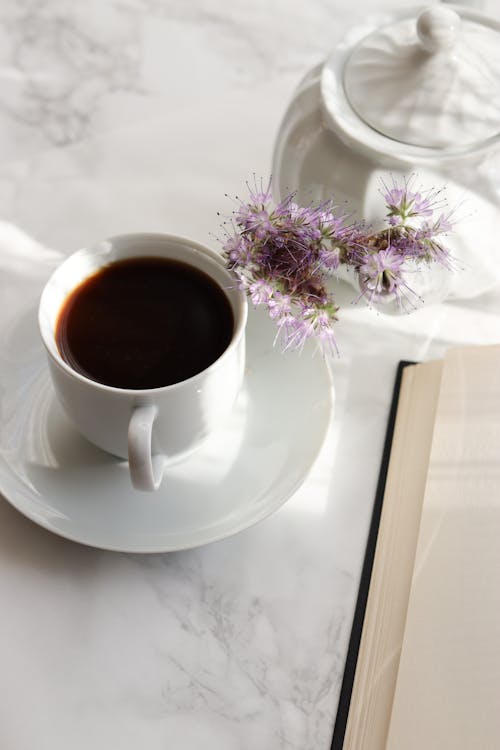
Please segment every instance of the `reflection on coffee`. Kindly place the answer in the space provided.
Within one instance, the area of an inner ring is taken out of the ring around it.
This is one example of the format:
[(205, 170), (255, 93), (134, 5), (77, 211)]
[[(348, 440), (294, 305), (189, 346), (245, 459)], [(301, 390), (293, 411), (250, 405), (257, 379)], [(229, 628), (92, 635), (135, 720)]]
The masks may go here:
[(91, 379), (110, 386), (131, 389), (157, 388), (182, 381), (200, 372), (217, 360), (230, 343), (234, 328), (234, 319), (230, 303), (223, 290), (207, 274), (183, 262), (153, 257), (127, 259), (104, 267), (77, 287), (63, 304), (56, 325), (56, 342), (62, 358), (76, 371)]

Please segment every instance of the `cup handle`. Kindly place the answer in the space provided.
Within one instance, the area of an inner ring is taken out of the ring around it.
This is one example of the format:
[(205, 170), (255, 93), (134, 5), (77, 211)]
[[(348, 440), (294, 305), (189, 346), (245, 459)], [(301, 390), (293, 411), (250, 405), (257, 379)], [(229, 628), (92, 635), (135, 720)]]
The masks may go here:
[(152, 455), (152, 432), (157, 413), (157, 407), (153, 405), (135, 407), (129, 423), (128, 434), (128, 455), (131, 480), (135, 489), (142, 491), (152, 491), (158, 489), (161, 482), (166, 459), (163, 455)]

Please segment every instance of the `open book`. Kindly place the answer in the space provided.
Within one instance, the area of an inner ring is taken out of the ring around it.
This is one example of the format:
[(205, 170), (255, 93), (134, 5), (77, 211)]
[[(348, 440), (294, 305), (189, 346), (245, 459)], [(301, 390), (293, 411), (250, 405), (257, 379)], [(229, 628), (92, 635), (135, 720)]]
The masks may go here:
[(399, 397), (395, 403), (392, 443), (379, 518), (376, 511), (364, 569), (366, 596), (360, 594), (332, 746), (333, 750), (497, 750), (500, 746), (500, 346), (452, 348), (441, 361), (406, 366), (400, 373)]

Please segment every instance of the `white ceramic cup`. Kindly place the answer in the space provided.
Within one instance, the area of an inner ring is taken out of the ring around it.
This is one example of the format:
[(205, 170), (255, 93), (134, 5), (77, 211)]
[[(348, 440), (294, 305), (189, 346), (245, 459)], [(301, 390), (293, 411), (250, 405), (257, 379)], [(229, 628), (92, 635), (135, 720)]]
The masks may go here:
[[(227, 269), (218, 254), (199, 244), (176, 236), (157, 234), (132, 234), (113, 237), (91, 248), (80, 250), (72, 255), (54, 272), (42, 292), (39, 308), (39, 324), (42, 338), (47, 351), (50, 371), (56, 393), (67, 415), (78, 430), (95, 445), (119, 457), (128, 459), (132, 483), (137, 490), (153, 490), (159, 487), (165, 466), (190, 452), (229, 414), (242, 383), (245, 363), (245, 328), (247, 316), (247, 305), (244, 293), (238, 289), (235, 278)], [(154, 389), (136, 390), (113, 387), (92, 380), (72, 369), (62, 358), (57, 347), (55, 332), (59, 313), (66, 299), (77, 286), (104, 266), (123, 259), (153, 256), (183, 261), (206, 273), (222, 288), (230, 303), (234, 318), (234, 330), (230, 344), (217, 360), (201, 372), (181, 382)]]

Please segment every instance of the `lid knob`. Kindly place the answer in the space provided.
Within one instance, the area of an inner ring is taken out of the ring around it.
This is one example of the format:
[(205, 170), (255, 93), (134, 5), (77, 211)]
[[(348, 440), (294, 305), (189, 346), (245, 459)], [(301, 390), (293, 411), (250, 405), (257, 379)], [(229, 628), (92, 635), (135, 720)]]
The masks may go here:
[[(411, 10), (395, 15), (393, 22), (386, 23), (360, 39), (350, 50), (339, 73), (340, 54), (326, 62), (324, 72), (325, 89), (332, 100), (342, 74), (341, 89), (347, 100), (346, 114), (355, 129), (363, 132), (370, 143), (378, 141), (380, 148), (398, 150), (398, 145), (380, 141), (381, 136), (404, 145), (463, 152), (463, 148), (485, 147), (488, 139), (500, 140), (500, 22), (463, 9), (435, 6), (424, 9), (418, 16)], [(329, 102), (327, 112), (335, 123), (335, 113), (331, 114)], [(329, 76), (333, 76), (333, 85), (329, 84)], [(364, 131), (366, 125), (372, 130)]]
[(430, 7), (422, 11), (419, 15), (417, 21), (417, 33), (421, 44), (425, 50), (431, 53), (435, 53), (452, 48), (455, 44), (460, 24), (460, 17), (456, 12), (448, 8), (439, 7)]

